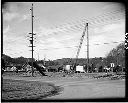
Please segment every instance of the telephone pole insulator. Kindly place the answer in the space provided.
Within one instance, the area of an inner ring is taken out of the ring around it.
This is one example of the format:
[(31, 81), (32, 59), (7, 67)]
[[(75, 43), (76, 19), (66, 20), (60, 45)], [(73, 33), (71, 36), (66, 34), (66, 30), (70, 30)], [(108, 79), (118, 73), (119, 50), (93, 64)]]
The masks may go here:
[[(32, 47), (32, 46), (28, 46), (28, 47)], [(33, 46), (33, 47), (37, 47), (35, 46)], [(33, 49), (33, 51), (34, 51), (34, 50)]]

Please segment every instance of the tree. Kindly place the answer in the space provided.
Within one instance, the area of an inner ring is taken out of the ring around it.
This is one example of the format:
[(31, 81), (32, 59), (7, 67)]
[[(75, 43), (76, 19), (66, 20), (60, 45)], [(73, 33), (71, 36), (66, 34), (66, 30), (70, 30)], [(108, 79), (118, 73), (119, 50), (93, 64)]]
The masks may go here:
[(113, 62), (114, 63), (117, 65), (120, 65), (124, 67), (125, 65), (125, 47), (124, 43), (120, 43), (117, 47), (112, 49), (108, 54), (106, 58), (108, 63), (109, 63), (109, 64)]

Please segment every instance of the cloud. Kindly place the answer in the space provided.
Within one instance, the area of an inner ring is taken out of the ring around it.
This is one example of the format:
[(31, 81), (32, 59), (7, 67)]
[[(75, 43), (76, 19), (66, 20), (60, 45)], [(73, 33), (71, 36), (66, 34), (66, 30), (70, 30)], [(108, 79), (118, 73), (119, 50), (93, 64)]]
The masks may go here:
[[(72, 44), (71, 45), (75, 42), (77, 41), (74, 41), (80, 39), (81, 35), (81, 33), (76, 33), (78, 32), (75, 33), (71, 32), (73, 33), (69, 32), (71, 33), (60, 32), (58, 28), (51, 29), (47, 28), (40, 27), (37, 31), (36, 29), (38, 36), (37, 37), (39, 42), (38, 43), (46, 44), (49, 45), (53, 43), (54, 42), (58, 42), (64, 45), (67, 45), (70, 44), (68, 45)], [(56, 31), (57, 34), (55, 34)]]
[(57, 29), (53, 29), (45, 28), (41, 26), (37, 29), (37, 30), (40, 36), (47, 36), (51, 34), (52, 34), (57, 31)]
[(3, 19), (6, 21), (10, 21), (20, 16), (19, 15), (18, 13), (10, 13), (8, 12), (3, 15)]
[(16, 35), (15, 33), (9, 32), (6, 36), (4, 33), (3, 38), (3, 43), (6, 48), (6, 45), (25, 45), (27, 42), (26, 38), (25, 40), (23, 36)]
[[(79, 31), (79, 28), (74, 26), (77, 26), (74, 24), (75, 25), (66, 24), (62, 24), (64, 25), (59, 25), (52, 28), (45, 28), (42, 26), (39, 27), (38, 30), (37, 30), (39, 34), (42, 34), (42, 36), (50, 36), (48, 35), (52, 36), (51, 35), (64, 34), (70, 34), (74, 32), (75, 32), (75, 33)], [(62, 35), (62, 36), (63, 36), (64, 35)]]
[(98, 34), (99, 33), (109, 32), (114, 31), (116, 32), (119, 28), (124, 28), (122, 29), (121, 30), (121, 31), (125, 29), (125, 23), (124, 22), (120, 24), (118, 23), (119, 24), (115, 23), (116, 24), (112, 23), (114, 24), (109, 24), (102, 27), (97, 27), (94, 29), (94, 33)]
[[(46, 37), (43, 41), (43, 37), (40, 37), (40, 43), (38, 43), (36, 47), (41, 50), (38, 50), (42, 53), (47, 54), (47, 57), (50, 59), (55, 59), (59, 58), (72, 57), (74, 58), (76, 54), (77, 48), (73, 46), (77, 46), (77, 45), (79, 42), (80, 36), (81, 38), (81, 32), (80, 34), (74, 33), (75, 34), (67, 35), (60, 35), (58, 34), (57, 36), (53, 35), (51, 37), (47, 38)], [(72, 48), (67, 48), (67, 47), (71, 47)]]
[(29, 20), (31, 18), (30, 15), (31, 14), (25, 14), (21, 15), (21, 18), (19, 20), (19, 22), (24, 22), (22, 21)]
[(57, 48), (63, 48), (63, 44), (59, 42), (58, 41), (56, 38), (52, 37), (50, 38), (49, 38), (44, 41), (39, 41), (43, 44), (38, 43), (40, 44), (36, 45), (40, 48), (46, 48), (44, 49), (48, 48), (46, 49)]
[(48, 58), (51, 59), (55, 59), (60, 58), (65, 56), (66, 58), (66, 56), (68, 53), (67, 54), (68, 50), (66, 48), (65, 49), (63, 44), (59, 42), (57, 38), (51, 37), (52, 38), (48, 38), (45, 42), (44, 41), (40, 41), (43, 42), (43, 44), (39, 43), (36, 47), (35, 49), (37, 49), (37, 52), (41, 52), (42, 57), (46, 52)]
[(4, 14), (3, 17), (4, 20), (9, 22), (16, 19), (20, 22), (22, 22), (26, 20), (30, 19), (30, 15), (28, 14), (21, 14), (13, 12), (10, 13), (8, 12)]
[(124, 9), (125, 6), (123, 4), (119, 3), (110, 3), (112, 4), (108, 3), (109, 4), (105, 6), (104, 5), (103, 10), (109, 10), (120, 9)]
[(30, 16), (30, 14), (25, 14), (25, 10), (29, 7), (28, 4), (24, 3), (15, 3), (17, 2), (13, 3), (8, 2), (4, 4), (2, 8), (3, 14), (3, 19), (6, 21), (10, 21), (14, 19), (18, 18), (18, 21), (21, 22), (28, 19)]
[[(91, 37), (89, 41), (89, 56), (90, 58), (95, 57), (105, 57), (105, 53), (106, 54), (111, 50), (117, 46), (120, 42), (118, 41), (121, 41), (122, 37), (120, 34), (120, 36), (118, 35), (113, 35), (113, 38), (110, 38), (110, 34), (109, 36), (107, 35), (96, 35), (92, 37)], [(87, 56), (87, 51), (86, 53), (87, 49), (86, 43), (87, 45), (86, 40), (84, 43), (83, 41), (82, 47), (80, 51), (80, 53), (79, 57), (81, 58), (85, 57), (86, 59)], [(119, 43), (111, 43), (115, 41)], [(108, 44), (103, 44), (105, 43), (110, 43)]]
[[(66, 12), (61, 14), (63, 15), (58, 14), (58, 16), (55, 16), (56, 10), (51, 9), (53, 10), (53, 12), (49, 13), (50, 12), (43, 12), (40, 8), (43, 6), (35, 4), (34, 14), (38, 19), (35, 20), (34, 31), (37, 35), (33, 37), (35, 37), (37, 42), (33, 44), (36, 46), (34, 49), (36, 53), (36, 49), (48, 49), (50, 50), (39, 51), (42, 53), (39, 55), (43, 55), (44, 51), (50, 58), (72, 57), (71, 56), (75, 57), (77, 51), (77, 47), (76, 49), (72, 48), (64, 48), (68, 46), (72, 47), (72, 46), (79, 45), (79, 44), (82, 33), (84, 29), (84, 25), (83, 24), (81, 20), (82, 20), (86, 17), (86, 13), (84, 16), (82, 13), (81, 17), (80, 22), (83, 26), (79, 26), (79, 22), (76, 21), (80, 19), (76, 19), (73, 19), (78, 16), (76, 13), (72, 15), (71, 13), (71, 17), (70, 20), (66, 20), (68, 19), (70, 15), (67, 15), (66, 19), (58, 19), (62, 17), (66, 14)], [(14, 52), (18, 52), (18, 50), (25, 51), (24, 55), (26, 55), (26, 51), (32, 48), (27, 47), (30, 43), (29, 40), (24, 39), (16, 37), (15, 35), (20, 36), (26, 36), (28, 31), (31, 31), (31, 27), (27, 25), (30, 24), (31, 26), (31, 20), (27, 20), (30, 18), (31, 19), (29, 11), (31, 4), (28, 6), (23, 6), (29, 4), (24, 3), (22, 6), (19, 2), (19, 5), (14, 3), (13, 5), (12, 3), (11, 9), (8, 5), (8, 11), (4, 12), (4, 20), (4, 25), (7, 23), (7, 29), (6, 27), (4, 31), (5, 33), (9, 31), (10, 27), (11, 28), (11, 32), (4, 36), (4, 41), (7, 45), (8, 46), (4, 45), (5, 48), (9, 47), (14, 49), (13, 53)], [(104, 50), (109, 49), (103, 45), (98, 46), (93, 46), (93, 43), (99, 43), (103, 44), (103, 42), (115, 41), (116, 40), (122, 38), (121, 34), (120, 33), (125, 29), (119, 28), (123, 25), (114, 24), (110, 25), (103, 26), (100, 28), (96, 27), (94, 31), (90, 29), (91, 27), (89, 26), (89, 32), (90, 46), (91, 44), (90, 48), (90, 56), (104, 55)], [(81, 52), (81, 57), (86, 57), (86, 36), (84, 40), (85, 42), (82, 46), (83, 48)], [(45, 10), (50, 11), (51, 7), (48, 3), (50, 8)], [(67, 21), (71, 21), (68, 23), (63, 23)], [(28, 41), (27, 45), (24, 44)], [(13, 22), (5, 22), (7, 21), (11, 21)], [(54, 26), (58, 24), (61, 24), (57, 26)], [(81, 30), (77, 29), (81, 27)], [(53, 49), (55, 48), (61, 48), (59, 49)], [(27, 52), (30, 54), (31, 55), (30, 51)], [(101, 8), (99, 12), (101, 13)], [(22, 21), (26, 21), (24, 22), (22, 24)], [(52, 26), (54, 28), (49, 28)], [(24, 33), (22, 32), (26, 32), (26, 34)], [(58, 21), (63, 20), (60, 22)], [(24, 50), (25, 45), (26, 47)], [(86, 10), (82, 11), (85, 12), (85, 11)], [(88, 16), (91, 17), (91, 16), (92, 15)], [(119, 18), (118, 15), (117, 18)], [(103, 11), (105, 14), (104, 10)], [(20, 29), (25, 29), (23, 30)]]
[(4, 34), (9, 32), (10, 28), (9, 24), (3, 31)]
[[(8, 35), (3, 35), (3, 52), (6, 54), (11, 56), (12, 57), (18, 57), (22, 55), (23, 57), (23, 55), (27, 56), (29, 56), (30, 52), (29, 51), (30, 48), (28, 46), (27, 40), (26, 40), (21, 36), (15, 35), (15, 34), (11, 32), (10, 31)], [(23, 53), (21, 54), (20, 52), (24, 52), (24, 55)], [(26, 54), (27, 52), (27, 55)]]

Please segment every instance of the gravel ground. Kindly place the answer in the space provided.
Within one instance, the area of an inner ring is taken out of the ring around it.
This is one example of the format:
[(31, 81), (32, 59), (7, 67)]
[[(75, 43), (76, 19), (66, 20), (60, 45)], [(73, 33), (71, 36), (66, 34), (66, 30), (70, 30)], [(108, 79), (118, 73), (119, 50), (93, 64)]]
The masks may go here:
[(53, 85), (54, 84), (48, 83), (42, 83), (34, 81), (33, 83), (33, 81), (29, 81), (17, 80), (4, 79), (3, 82), (2, 98), (2, 100), (38, 100), (38, 99), (46, 97), (48, 95), (52, 95), (60, 91), (60, 88)]

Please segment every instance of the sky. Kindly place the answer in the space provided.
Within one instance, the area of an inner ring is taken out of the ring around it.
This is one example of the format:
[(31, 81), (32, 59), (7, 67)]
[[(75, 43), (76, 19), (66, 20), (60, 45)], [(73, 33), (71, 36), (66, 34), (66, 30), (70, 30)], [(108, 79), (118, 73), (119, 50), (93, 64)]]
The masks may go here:
[(125, 7), (123, 4), (116, 2), (6, 2), (2, 7), (3, 19), (3, 53), (12, 57), (18, 57), (22, 56), (31, 58), (31, 52), (30, 44), (29, 38), (31, 30), (31, 12), (30, 10), (33, 3), (34, 25), (34, 33), (37, 33), (34, 37), (34, 58), (37, 59), (44, 59), (44, 58), (52, 60), (64, 58), (75, 58), (80, 41), (82, 35), (84, 30), (85, 30), (85, 35), (83, 42), (82, 47), (80, 51), (79, 58), (87, 58), (87, 28), (85, 29), (85, 25), (87, 22), (88, 24), (89, 46), (89, 58), (100, 57), (104, 57), (114, 48), (119, 44), (124, 41), (125, 37)]

